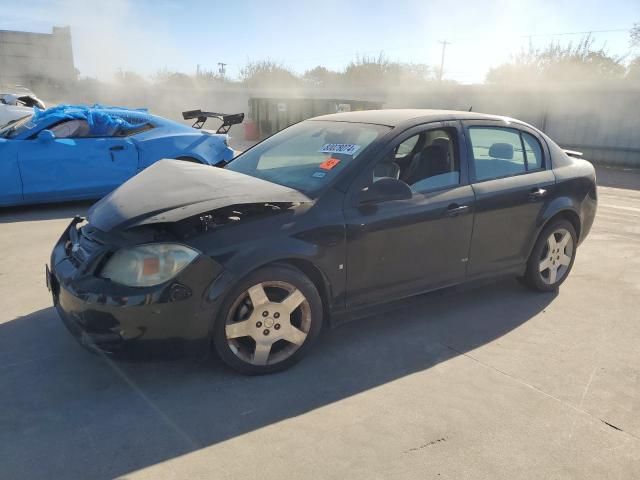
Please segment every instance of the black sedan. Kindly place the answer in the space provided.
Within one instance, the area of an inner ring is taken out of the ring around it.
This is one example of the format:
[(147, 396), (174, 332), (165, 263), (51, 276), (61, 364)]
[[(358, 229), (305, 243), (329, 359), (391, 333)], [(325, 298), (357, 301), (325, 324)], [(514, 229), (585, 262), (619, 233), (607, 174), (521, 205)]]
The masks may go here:
[(579, 243), (588, 235), (596, 212), (595, 170), (589, 162), (570, 157), (541, 131), (514, 119), (468, 112), (417, 110), (383, 110), (332, 114), (297, 123), (260, 143), (221, 168), (163, 160), (127, 182), (89, 209), (88, 219), (75, 218), (54, 248), (47, 277), (56, 309), (69, 329), (87, 347), (111, 354), (126, 354), (151, 347), (174, 348), (199, 357), (214, 349), (225, 363), (244, 373), (257, 374), (282, 370), (300, 359), (310, 348), (323, 326), (338, 323), (364, 308), (475, 279), (506, 274), (521, 277), (532, 289), (545, 292), (555, 289), (569, 276)]

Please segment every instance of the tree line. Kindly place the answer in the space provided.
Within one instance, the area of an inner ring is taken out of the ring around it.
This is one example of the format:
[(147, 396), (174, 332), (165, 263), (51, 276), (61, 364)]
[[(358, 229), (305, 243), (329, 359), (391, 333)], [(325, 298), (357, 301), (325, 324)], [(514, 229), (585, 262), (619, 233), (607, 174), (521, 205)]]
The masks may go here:
[[(382, 53), (377, 56), (358, 56), (341, 71), (331, 70), (321, 64), (300, 74), (295, 72), (284, 63), (272, 60), (249, 61), (240, 71), (239, 78), (233, 79), (222, 76), (216, 71), (199, 70), (193, 75), (167, 70), (160, 70), (148, 80), (131, 71), (121, 71), (116, 74), (116, 79), (127, 86), (150, 83), (172, 87), (211, 86), (218, 84), (235, 84), (252, 88), (306, 88), (323, 87), (331, 89), (352, 88), (392, 88), (408, 86), (416, 88), (433, 86), (438, 80), (439, 69), (426, 64), (414, 63), (404, 63), (390, 60)], [(605, 45), (598, 46), (593, 35), (586, 35), (578, 41), (568, 43), (552, 42), (543, 47), (535, 47), (531, 44), (512, 56), (508, 61), (489, 70), (485, 79), (486, 84), (585, 84), (601, 82), (621, 82), (640, 86), (640, 23), (635, 23), (630, 32), (629, 53), (619, 56), (611, 54)], [(447, 80), (446, 69), (443, 82), (455, 84), (455, 80)]]

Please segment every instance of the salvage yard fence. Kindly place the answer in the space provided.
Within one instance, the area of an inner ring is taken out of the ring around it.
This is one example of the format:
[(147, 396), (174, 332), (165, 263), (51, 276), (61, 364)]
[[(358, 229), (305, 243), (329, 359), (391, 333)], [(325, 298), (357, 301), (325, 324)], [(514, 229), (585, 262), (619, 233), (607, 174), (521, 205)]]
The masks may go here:
[(585, 157), (595, 163), (640, 168), (640, 88), (595, 87), (532, 88), (507, 88), (496, 86), (483, 85), (479, 86), (459, 86), (445, 87), (424, 93), (420, 95), (415, 92), (390, 97), (385, 106), (399, 108), (446, 108), (464, 110), (471, 108), (475, 111), (509, 116), (523, 120), (541, 129), (563, 147), (583, 152)]
[[(209, 88), (154, 86), (118, 88), (106, 85), (91, 91), (74, 91), (72, 97), (50, 98), (52, 102), (67, 102), (99, 103), (137, 107), (148, 107), (152, 112), (180, 121), (182, 111), (197, 109), (229, 113), (242, 112), (249, 113), (249, 100), (256, 97), (299, 98), (338, 98), (379, 102), (386, 108), (424, 108), (466, 110), (510, 116), (527, 122), (541, 129), (565, 148), (582, 151), (587, 159), (598, 164), (640, 168), (640, 84), (635, 88), (623, 83), (596, 87), (565, 86), (556, 88), (529, 86), (510, 88), (494, 85), (479, 85), (433, 84), (427, 88), (416, 89), (407, 84), (380, 89), (343, 88), (330, 90), (317, 87), (290, 89), (250, 89), (238, 83), (228, 83)], [(233, 126), (232, 135), (243, 136), (242, 126)]]

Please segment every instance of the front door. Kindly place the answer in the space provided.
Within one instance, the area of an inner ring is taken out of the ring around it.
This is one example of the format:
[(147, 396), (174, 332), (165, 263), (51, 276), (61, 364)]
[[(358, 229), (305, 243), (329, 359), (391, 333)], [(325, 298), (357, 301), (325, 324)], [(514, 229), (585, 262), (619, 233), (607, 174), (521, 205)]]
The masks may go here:
[[(462, 158), (457, 124), (437, 124), (415, 128), (398, 138), (353, 185), (354, 195), (348, 196), (345, 216), (347, 227), (347, 306), (353, 306), (382, 302), (462, 281), (465, 277), (473, 217), (474, 193), (467, 181), (467, 172)], [(396, 200), (367, 205), (358, 205), (357, 192), (383, 177), (391, 177), (407, 183), (412, 189), (412, 199)]]
[(22, 179), (24, 199), (28, 201), (51, 200), (68, 200), (76, 198), (97, 198), (111, 191), (136, 173), (138, 165), (138, 154), (135, 146), (128, 138), (110, 137), (98, 138), (84, 137), (82, 138), (59, 138), (44, 140), (36, 138), (20, 141), (18, 159)]

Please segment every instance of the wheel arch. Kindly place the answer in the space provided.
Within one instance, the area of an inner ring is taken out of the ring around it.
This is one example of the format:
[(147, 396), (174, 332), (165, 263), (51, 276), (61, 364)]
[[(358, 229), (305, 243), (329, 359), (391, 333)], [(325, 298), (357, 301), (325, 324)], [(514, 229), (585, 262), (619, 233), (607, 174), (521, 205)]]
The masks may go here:
[(299, 257), (282, 257), (284, 258), (271, 259), (261, 264), (256, 266), (248, 272), (243, 275), (243, 277), (259, 269), (271, 266), (283, 266), (296, 269), (308, 277), (317, 289), (321, 299), (323, 308), (323, 314), (324, 320), (330, 323), (331, 295), (331, 286), (327, 277), (320, 267), (316, 265), (313, 261), (307, 258)]
[(211, 311), (210, 320), (207, 324), (206, 345), (210, 346), (213, 339), (215, 324), (219, 319), (220, 313), (220, 308), (226, 297), (230, 288), (241, 280), (259, 269), (275, 266), (282, 266), (295, 269), (308, 277), (317, 289), (322, 303), (323, 311), (323, 322), (331, 327), (331, 319), (330, 310), (332, 305), (331, 294), (332, 290), (330, 280), (318, 265), (307, 257), (300, 257), (284, 256), (266, 259), (262, 262), (253, 264), (251, 268), (238, 272), (231, 273), (218, 277), (221, 282), (215, 281), (206, 290), (204, 295), (210, 303), (215, 305)]
[(574, 210), (570, 209), (566, 209), (558, 212), (546, 222), (544, 226), (557, 219), (562, 218), (567, 220), (573, 225), (578, 241), (580, 240), (581, 230), (581, 221), (579, 216)]
[(560, 218), (564, 218), (572, 224), (576, 232), (578, 242), (581, 238), (582, 222), (579, 212), (579, 208), (572, 199), (565, 197), (563, 198), (559, 198), (550, 203), (544, 211), (538, 231), (538, 235), (550, 222)]
[(528, 260), (539, 237), (543, 230), (552, 222), (560, 218), (564, 218), (572, 224), (576, 233), (577, 239), (579, 243), (582, 226), (582, 222), (579, 214), (572, 201), (568, 198), (558, 198), (545, 209), (539, 220), (537, 229), (530, 241), (524, 258)]
[(329, 313), (331, 306), (331, 288), (329, 280), (321, 269), (314, 263), (308, 259), (298, 258), (287, 258), (271, 263), (279, 264), (283, 264), (294, 267), (299, 270), (309, 278), (314, 284), (318, 290), (323, 304), (323, 310), (325, 318), (329, 320)]

